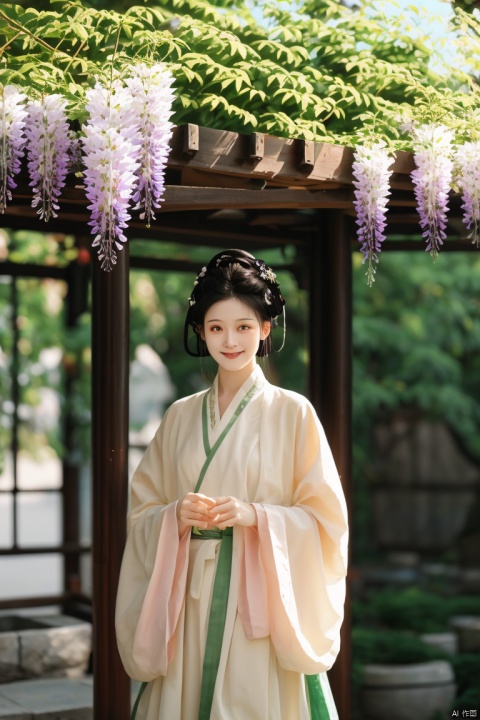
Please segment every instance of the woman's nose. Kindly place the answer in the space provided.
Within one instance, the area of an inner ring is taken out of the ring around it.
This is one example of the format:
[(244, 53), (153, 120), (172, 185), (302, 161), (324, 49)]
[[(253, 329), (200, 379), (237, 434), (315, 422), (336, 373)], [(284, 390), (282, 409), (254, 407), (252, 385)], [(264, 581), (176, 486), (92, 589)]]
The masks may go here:
[(234, 331), (227, 330), (225, 334), (224, 344), (228, 347), (232, 347), (236, 345), (236, 340)]

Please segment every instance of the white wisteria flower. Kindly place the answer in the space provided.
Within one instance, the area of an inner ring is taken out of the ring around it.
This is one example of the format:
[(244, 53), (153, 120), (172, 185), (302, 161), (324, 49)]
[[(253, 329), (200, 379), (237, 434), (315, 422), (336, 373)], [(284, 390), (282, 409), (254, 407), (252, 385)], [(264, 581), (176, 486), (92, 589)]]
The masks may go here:
[(52, 217), (56, 218), (59, 207), (58, 200), (66, 181), (66, 177), (71, 163), (72, 135), (65, 110), (67, 102), (61, 95), (53, 94), (44, 96), (41, 100), (32, 102), (27, 108), (28, 114), (25, 130), (27, 142), (28, 169), (34, 196), (32, 202), (32, 207), (40, 206), (37, 212), (41, 219), (47, 221)]
[(164, 174), (170, 148), (169, 143), (172, 133), (172, 125), (170, 121), (174, 93), (172, 89), (173, 77), (162, 63), (149, 66), (144, 63), (140, 63), (132, 68), (131, 74), (125, 81), (127, 87), (132, 96), (135, 118), (140, 130), (141, 142), (139, 149), (139, 167), (137, 171), (138, 185), (134, 194), (135, 210), (141, 210), (140, 217), (148, 227), (155, 218), (154, 209), (158, 209), (163, 198), (164, 186)]
[(457, 181), (462, 194), (463, 222), (470, 231), (469, 237), (478, 249), (480, 246), (480, 229), (479, 225), (480, 221), (480, 140), (465, 143), (456, 149), (455, 158)]
[(98, 247), (98, 255), (103, 270), (111, 271), (117, 260), (116, 249), (122, 250), (122, 245), (127, 239), (123, 232), (130, 219), (129, 209), (136, 183), (136, 172), (139, 166), (138, 159), (138, 149), (141, 143), (138, 125), (132, 107), (132, 97), (119, 80), (114, 80), (110, 88), (105, 87), (99, 82), (86, 93), (87, 101), (86, 107), (89, 117), (83, 128), (84, 136), (82, 140), (84, 155), (83, 161), (86, 168), (84, 175), (87, 197), (90, 202), (91, 219), (89, 223), (95, 236), (92, 247)]
[(388, 197), (390, 193), (389, 182), (393, 160), (389, 153), (384, 141), (378, 141), (368, 145), (356, 145), (352, 167), (354, 179), (353, 181), (355, 198), (354, 205), (357, 215), (356, 222), (358, 226), (357, 235), (361, 245), (360, 250), (364, 255), (364, 262), (368, 261), (368, 266), (366, 274), (368, 284), (372, 285), (375, 279), (376, 265), (378, 261), (378, 254), (381, 250), (381, 244), (385, 238), (386, 217)]
[(435, 261), (438, 256), (439, 250), (446, 236), (448, 201), (449, 193), (452, 181), (453, 165), (453, 132), (441, 124), (429, 124), (413, 127), (412, 132), (413, 146), (416, 169), (411, 173), (420, 221), (420, 225), (423, 230), (422, 235), (427, 242), (426, 251), (430, 252)]
[(8, 201), (12, 199), (11, 189), (15, 188), (16, 184), (13, 178), (20, 170), (26, 139), (24, 132), (25, 120), (27, 113), (25, 103), (27, 96), (14, 85), (0, 85), (0, 212), (4, 213)]

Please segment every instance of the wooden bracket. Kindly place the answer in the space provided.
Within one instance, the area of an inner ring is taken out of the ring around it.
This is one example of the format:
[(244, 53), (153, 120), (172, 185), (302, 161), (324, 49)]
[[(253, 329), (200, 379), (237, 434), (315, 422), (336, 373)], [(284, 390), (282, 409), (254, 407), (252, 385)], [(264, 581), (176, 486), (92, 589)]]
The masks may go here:
[(199, 127), (195, 124), (189, 123), (185, 126), (184, 145), (184, 153), (190, 155), (195, 154), (199, 149)]
[(300, 150), (300, 166), (314, 167), (315, 162), (315, 142), (310, 140), (299, 140)]
[(249, 141), (250, 145), (249, 152), (249, 158), (253, 160), (261, 160), (264, 156), (264, 133), (251, 133)]

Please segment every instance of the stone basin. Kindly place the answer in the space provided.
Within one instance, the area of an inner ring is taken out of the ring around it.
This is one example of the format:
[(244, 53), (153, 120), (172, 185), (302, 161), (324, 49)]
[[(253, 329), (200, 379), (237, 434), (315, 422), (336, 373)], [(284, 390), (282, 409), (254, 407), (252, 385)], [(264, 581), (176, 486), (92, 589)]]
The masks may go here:
[(46, 678), (62, 677), (79, 678), (84, 676), (88, 667), (91, 650), (91, 642), (92, 628), (90, 623), (70, 616), (58, 614), (28, 617), (13, 615), (0, 616), (0, 683), (41, 677)]

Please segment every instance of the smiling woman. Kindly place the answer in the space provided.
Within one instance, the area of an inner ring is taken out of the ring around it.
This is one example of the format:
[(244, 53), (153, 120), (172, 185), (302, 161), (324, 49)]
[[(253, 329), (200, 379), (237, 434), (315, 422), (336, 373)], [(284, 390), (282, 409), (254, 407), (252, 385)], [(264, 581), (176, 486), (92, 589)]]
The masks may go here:
[[(338, 655), (344, 602), (348, 536), (346, 507), (340, 481), (325, 435), (311, 404), (299, 394), (270, 385), (256, 363), (256, 356), (265, 356), (272, 350), (271, 331), (285, 305), (275, 274), (260, 260), (238, 249), (217, 254), (196, 278), (189, 303), (185, 327), (185, 350), (196, 357), (211, 355), (219, 367), (212, 388), (173, 403), (133, 477), (128, 536), (118, 590), (116, 620), (118, 645), (127, 674), (143, 683), (132, 716), (149, 720), (239, 720), (333, 720), (338, 718), (326, 674)], [(196, 352), (188, 346), (189, 329), (195, 332)]]

